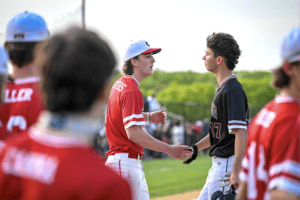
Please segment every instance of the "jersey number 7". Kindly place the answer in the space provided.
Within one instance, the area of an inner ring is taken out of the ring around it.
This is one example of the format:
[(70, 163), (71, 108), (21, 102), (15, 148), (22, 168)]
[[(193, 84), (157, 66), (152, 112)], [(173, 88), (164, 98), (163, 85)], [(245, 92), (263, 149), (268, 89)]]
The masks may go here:
[[(210, 122), (210, 127), (212, 135), (212, 136), (220, 139), (221, 124), (216, 122)], [(216, 129), (216, 133), (215, 131)]]

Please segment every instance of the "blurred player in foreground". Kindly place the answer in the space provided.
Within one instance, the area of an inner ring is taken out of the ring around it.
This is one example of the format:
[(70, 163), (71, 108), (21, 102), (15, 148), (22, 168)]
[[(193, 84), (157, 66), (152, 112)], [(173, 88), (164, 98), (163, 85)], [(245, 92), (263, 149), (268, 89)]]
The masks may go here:
[(130, 182), (135, 200), (149, 200), (149, 192), (142, 166), (143, 147), (153, 150), (163, 152), (174, 158), (178, 158), (183, 160), (187, 157), (191, 156), (191, 152), (186, 149), (191, 149), (187, 146), (173, 145), (169, 145), (154, 138), (142, 128), (146, 125), (145, 121), (164, 124), (166, 121), (166, 113), (162, 110), (150, 113), (143, 113), (143, 97), (138, 84), (144, 79), (153, 74), (153, 65), (155, 61), (153, 54), (159, 53), (162, 49), (158, 48), (151, 48), (146, 41), (140, 40), (131, 44), (126, 51), (125, 56), (125, 63), (123, 67), (123, 72), (126, 76), (122, 77), (116, 81), (111, 90), (107, 109), (106, 122), (107, 137), (109, 146), (109, 151), (107, 152), (108, 158), (106, 162), (108, 166), (113, 168)]
[(131, 196), (129, 184), (111, 169), (105, 166), (105, 160), (101, 158), (94, 152), (91, 144), (95, 135), (100, 129), (99, 125), (100, 117), (108, 98), (111, 75), (116, 64), (115, 57), (106, 42), (93, 32), (73, 28), (62, 34), (54, 36), (46, 42), (37, 46), (35, 57), (35, 64), (39, 66), (38, 71), (41, 77), (41, 88), (44, 101), (47, 110), (41, 114), (37, 123), (22, 134), (18, 134), (6, 139), (1, 145), (0, 164), (0, 199), (24, 199), (47, 200), (69, 199), (86, 200), (115, 199), (130, 200)]
[[(239, 46), (233, 36), (223, 33), (214, 33), (207, 37), (207, 48), (203, 58), (207, 70), (215, 74), (218, 85), (211, 108), (210, 134), (201, 140), (196, 144), (192, 146), (193, 152), (192, 158), (183, 163), (188, 164), (197, 157), (198, 151), (211, 147), (209, 154), (212, 158), (212, 166), (210, 170), (205, 184), (198, 198), (200, 200), (211, 200), (212, 195), (220, 190), (225, 194), (230, 189), (229, 185), (235, 189), (239, 188), (239, 175), (242, 159), (245, 151), (247, 138), (247, 128), (249, 116), (248, 104), (246, 95), (242, 86), (232, 72), (238, 62), (238, 59), (241, 53)], [(222, 182), (221, 178), (229, 175), (227, 183)]]
[(282, 66), (273, 71), (275, 77), (274, 82), (274, 86), (281, 90), (280, 96), (277, 97), (263, 108), (252, 121), (249, 129), (247, 150), (243, 162), (240, 177), (242, 184), (241, 190), (238, 196), (238, 200), (247, 199), (254, 199), (261, 200), (290, 199), (288, 200), (300, 199), (300, 151), (299, 147), (300, 143), (300, 131), (299, 127), (300, 119), (300, 26), (293, 29), (284, 37), (281, 48), (281, 55), (283, 62)]
[(8, 72), (7, 61), (8, 63), (8, 56), (6, 51), (1, 45), (0, 47), (0, 105), (2, 104), (4, 99), (5, 85), (7, 80)]
[(5, 97), (4, 102), (0, 109), (0, 118), (2, 126), (0, 128), (0, 139), (4, 139), (10, 136), (14, 133), (25, 130), (37, 121), (38, 116), (43, 109), (43, 105), (40, 93), (38, 87), (38, 83), (40, 79), (37, 74), (33, 61), (33, 51), (37, 43), (43, 41), (48, 38), (48, 33), (47, 26), (43, 18), (35, 13), (27, 12), (23, 12), (16, 15), (9, 21), (7, 25), (5, 46), (9, 54), (10, 60), (13, 66), (12, 72), (6, 85)]

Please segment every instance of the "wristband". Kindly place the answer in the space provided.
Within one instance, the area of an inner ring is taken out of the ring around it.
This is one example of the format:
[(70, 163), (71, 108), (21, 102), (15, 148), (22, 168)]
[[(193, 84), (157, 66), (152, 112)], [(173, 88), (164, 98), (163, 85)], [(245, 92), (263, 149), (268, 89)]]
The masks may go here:
[(147, 119), (150, 124), (150, 113), (152, 112), (148, 112), (147, 115)]

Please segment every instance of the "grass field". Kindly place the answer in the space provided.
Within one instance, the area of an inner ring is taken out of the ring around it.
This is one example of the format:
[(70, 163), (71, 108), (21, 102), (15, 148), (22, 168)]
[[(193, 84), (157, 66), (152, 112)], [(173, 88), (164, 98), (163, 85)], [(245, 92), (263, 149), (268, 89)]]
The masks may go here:
[(149, 190), (150, 194), (150, 198), (162, 196), (166, 196), (189, 191), (200, 190), (204, 186), (208, 172), (211, 166), (211, 157), (207, 156), (199, 156), (197, 159), (188, 165), (183, 164), (181, 160), (171, 159), (165, 159), (144, 161), (143, 166)]

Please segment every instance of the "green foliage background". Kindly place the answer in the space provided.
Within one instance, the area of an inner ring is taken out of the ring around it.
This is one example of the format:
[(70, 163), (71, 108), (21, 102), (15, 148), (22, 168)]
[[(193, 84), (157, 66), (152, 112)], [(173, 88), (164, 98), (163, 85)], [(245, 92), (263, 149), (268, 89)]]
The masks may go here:
[[(144, 95), (147, 96), (154, 94), (162, 106), (166, 107), (167, 110), (185, 117), (185, 121), (201, 119), (210, 117), (210, 106), (214, 96), (217, 85), (217, 82), (214, 74), (208, 72), (206, 73), (199, 73), (191, 71), (179, 72), (167, 72), (160, 70), (154, 70), (153, 74), (141, 82), (139, 87)], [(243, 86), (247, 96), (250, 109), (250, 118), (253, 118), (256, 113), (266, 104), (274, 98), (278, 91), (271, 86), (272, 78), (271, 72), (267, 71), (234, 71), (234, 73)], [(114, 77), (113, 82), (118, 78), (121, 77), (121, 73), (117, 73)]]

